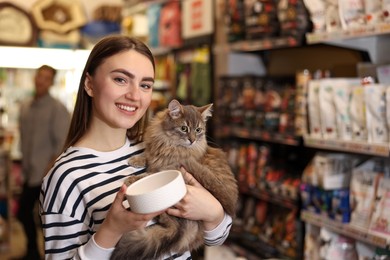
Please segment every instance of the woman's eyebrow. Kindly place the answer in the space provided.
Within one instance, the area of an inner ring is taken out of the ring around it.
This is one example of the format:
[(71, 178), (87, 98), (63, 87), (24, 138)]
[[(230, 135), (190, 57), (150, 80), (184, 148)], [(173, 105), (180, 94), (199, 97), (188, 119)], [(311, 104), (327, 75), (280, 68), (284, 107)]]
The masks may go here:
[[(117, 72), (125, 74), (126, 76), (132, 79), (136, 78), (134, 77), (136, 76), (132, 73), (126, 70), (122, 69), (117, 69), (112, 71), (113, 72)], [(152, 77), (145, 77), (141, 80), (145, 81), (149, 81), (153, 83), (155, 82), (155, 79)]]

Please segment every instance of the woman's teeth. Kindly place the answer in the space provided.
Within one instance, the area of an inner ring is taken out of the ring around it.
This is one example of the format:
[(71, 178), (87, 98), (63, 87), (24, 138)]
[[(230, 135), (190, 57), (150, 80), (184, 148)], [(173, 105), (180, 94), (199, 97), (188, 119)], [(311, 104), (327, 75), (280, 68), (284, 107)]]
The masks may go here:
[(135, 107), (122, 105), (117, 105), (117, 107), (121, 109), (127, 111), (131, 111), (129, 112), (134, 111), (137, 109)]

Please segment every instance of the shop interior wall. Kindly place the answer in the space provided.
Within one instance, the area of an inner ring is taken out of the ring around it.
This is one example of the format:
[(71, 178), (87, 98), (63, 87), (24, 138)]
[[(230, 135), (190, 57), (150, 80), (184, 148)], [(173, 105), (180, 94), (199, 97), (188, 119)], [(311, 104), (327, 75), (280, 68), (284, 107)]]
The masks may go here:
[[(123, 0), (71, 0), (68, 2), (73, 3), (79, 1), (83, 6), (87, 16), (88, 20), (90, 20), (92, 16), (94, 10), (99, 6), (103, 4), (116, 5), (121, 5), (123, 4)], [(0, 0), (0, 4), (2, 2), (11, 2), (14, 4), (26, 9), (26, 10), (30, 10), (33, 5), (37, 0)]]

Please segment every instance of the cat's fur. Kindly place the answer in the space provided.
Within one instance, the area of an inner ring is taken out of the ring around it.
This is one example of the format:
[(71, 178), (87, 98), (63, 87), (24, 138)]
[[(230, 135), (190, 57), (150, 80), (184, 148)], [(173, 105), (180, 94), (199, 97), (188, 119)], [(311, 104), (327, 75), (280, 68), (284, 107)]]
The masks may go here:
[[(220, 149), (211, 147), (206, 142), (206, 121), (211, 115), (212, 104), (201, 107), (197, 107), (190, 105), (182, 105), (176, 100), (172, 100), (164, 111), (157, 113), (150, 123), (144, 135), (145, 151), (142, 156), (134, 157), (129, 160), (130, 165), (147, 166), (147, 173), (142, 176), (132, 176), (125, 181), (128, 185), (150, 173), (168, 169), (179, 169), (181, 165), (189, 172), (220, 202), (227, 214), (234, 217), (238, 195), (238, 190), (236, 180), (228, 163), (226, 154)], [(172, 252), (181, 253), (196, 250), (204, 244), (204, 229), (201, 222), (178, 218), (164, 213), (157, 217), (157, 224), (150, 226), (143, 230), (132, 231), (123, 236), (113, 253), (111, 259), (159, 259), (164, 255)]]

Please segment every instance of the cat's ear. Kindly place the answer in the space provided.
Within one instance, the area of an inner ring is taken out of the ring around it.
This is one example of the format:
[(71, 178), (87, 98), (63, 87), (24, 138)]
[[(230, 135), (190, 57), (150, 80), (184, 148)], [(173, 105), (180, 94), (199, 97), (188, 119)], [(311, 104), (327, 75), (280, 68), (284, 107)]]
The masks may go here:
[(213, 103), (206, 105), (199, 108), (200, 113), (201, 112), (202, 117), (206, 122), (212, 115), (212, 108), (213, 104), (211, 104)]
[(169, 103), (168, 108), (169, 110), (169, 114), (172, 119), (176, 119), (180, 117), (183, 111), (183, 109), (180, 103), (175, 99), (174, 99)]

